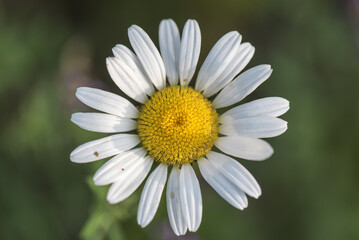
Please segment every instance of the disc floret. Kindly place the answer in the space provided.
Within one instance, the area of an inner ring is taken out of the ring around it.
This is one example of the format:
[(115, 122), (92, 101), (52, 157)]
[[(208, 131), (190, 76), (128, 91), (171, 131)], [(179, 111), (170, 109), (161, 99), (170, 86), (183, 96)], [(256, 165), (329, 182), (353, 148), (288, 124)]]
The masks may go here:
[(212, 147), (218, 135), (218, 115), (216, 111), (212, 106), (211, 102), (201, 94), (190, 87), (172, 86), (157, 92), (142, 106), (138, 122), (138, 132), (142, 141), (142, 145), (155, 160), (162, 163), (174, 165), (181, 165), (186, 163), (190, 163), (205, 155)]

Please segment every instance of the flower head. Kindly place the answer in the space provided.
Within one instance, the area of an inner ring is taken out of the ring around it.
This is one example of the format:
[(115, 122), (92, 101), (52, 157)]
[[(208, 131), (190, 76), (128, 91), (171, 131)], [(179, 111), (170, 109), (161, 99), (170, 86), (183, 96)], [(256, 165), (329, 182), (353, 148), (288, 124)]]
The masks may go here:
[[(189, 85), (195, 73), (200, 51), (201, 37), (199, 26), (195, 20), (187, 20), (181, 38), (179, 31), (173, 20), (168, 19), (161, 22), (159, 32), (160, 54), (148, 35), (139, 26), (131, 26), (127, 32), (134, 52), (122, 45), (116, 45), (113, 49), (114, 57), (109, 57), (106, 61), (108, 70), (113, 80), (122, 91), (140, 104), (138, 109), (126, 99), (118, 95), (97, 89), (82, 87), (77, 90), (76, 95), (84, 104), (105, 113), (74, 113), (71, 120), (81, 128), (91, 131), (117, 134), (83, 144), (74, 150), (70, 157), (73, 162), (83, 163), (90, 162), (113, 156), (94, 175), (95, 185), (111, 185), (106, 198), (112, 204), (120, 202), (130, 196), (141, 184), (149, 173), (154, 161), (156, 168), (147, 179), (142, 192), (137, 214), (137, 222), (143, 227), (147, 226), (155, 216), (167, 179), (168, 168), (171, 168), (166, 191), (167, 210), (171, 227), (176, 235), (182, 235), (188, 231), (196, 231), (201, 223), (202, 215), (202, 198), (199, 183), (191, 165), (196, 161), (203, 178), (231, 205), (241, 210), (248, 206), (247, 195), (257, 199), (261, 194), (261, 190), (256, 180), (239, 162), (230, 156), (251, 160), (260, 161), (269, 158), (273, 152), (272, 147), (262, 139), (279, 135), (286, 131), (287, 123), (277, 117), (285, 113), (289, 108), (289, 101), (278, 97), (267, 97), (234, 107), (219, 116), (217, 109), (232, 106), (240, 101), (253, 91), (270, 76), (272, 70), (269, 65), (259, 65), (239, 74), (254, 55), (254, 48), (248, 43), (241, 43), (241, 35), (235, 31), (225, 34), (213, 47), (199, 71), (193, 88)], [(217, 147), (222, 153), (213, 150), (213, 146)], [(213, 96), (213, 102), (207, 99)], [(136, 133), (122, 133), (134, 131)]]

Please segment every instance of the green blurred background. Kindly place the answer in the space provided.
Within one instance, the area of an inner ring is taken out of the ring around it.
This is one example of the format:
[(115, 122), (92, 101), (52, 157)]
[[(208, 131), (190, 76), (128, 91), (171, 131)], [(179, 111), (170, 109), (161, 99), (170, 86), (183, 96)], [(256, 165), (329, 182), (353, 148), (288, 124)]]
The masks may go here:
[(93, 187), (91, 177), (101, 163), (75, 164), (70, 162), (69, 155), (74, 148), (83, 143), (107, 135), (92, 133), (82, 130), (70, 122), (70, 115), (75, 111), (90, 111), (74, 97), (75, 89), (80, 86), (98, 87), (116, 93), (120, 92), (110, 78), (105, 66), (105, 57), (112, 55), (111, 48), (119, 42), (129, 46), (126, 29), (134, 23), (147, 31), (157, 46), (159, 21), (164, 18), (173, 18), (181, 30), (187, 18), (196, 18), (200, 25), (202, 34), (201, 64), (215, 42), (228, 31), (237, 30), (243, 35), (243, 40), (251, 42), (256, 48), (256, 54), (248, 67), (263, 63), (270, 63), (274, 70), (270, 79), (257, 89), (246, 101), (268, 96), (281, 96), (290, 100), (291, 110), (282, 117), (289, 122), (289, 129), (285, 134), (269, 141), (275, 149), (275, 155), (263, 162), (241, 161), (252, 173), (261, 185), (264, 194), (257, 200), (249, 198), (249, 207), (243, 211), (236, 210), (223, 200), (200, 178), (204, 208), (202, 224), (197, 233), (186, 235), (183, 239), (359, 239), (359, 56), (359, 0), (225, 0), (173, 1), (169, 0), (151, 1), (143, 0), (123, 1), (1, 0), (0, 5), (0, 197), (0, 239), (177, 239), (170, 231), (164, 198), (153, 222), (145, 230), (139, 227), (135, 219), (140, 191), (122, 203), (112, 206), (105, 201), (106, 187)]

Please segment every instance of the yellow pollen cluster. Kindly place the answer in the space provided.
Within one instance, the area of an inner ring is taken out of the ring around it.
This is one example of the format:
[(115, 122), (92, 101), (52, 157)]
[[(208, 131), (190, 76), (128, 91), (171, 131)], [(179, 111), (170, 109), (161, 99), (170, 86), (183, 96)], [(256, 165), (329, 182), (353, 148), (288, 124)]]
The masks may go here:
[(180, 165), (186, 163), (190, 163), (205, 155), (212, 147), (218, 135), (218, 115), (216, 111), (212, 106), (211, 102), (206, 99), (202, 94), (189, 87), (171, 86), (157, 92), (142, 106), (138, 122), (138, 133), (142, 141), (142, 145), (155, 160), (162, 163), (176, 165)]

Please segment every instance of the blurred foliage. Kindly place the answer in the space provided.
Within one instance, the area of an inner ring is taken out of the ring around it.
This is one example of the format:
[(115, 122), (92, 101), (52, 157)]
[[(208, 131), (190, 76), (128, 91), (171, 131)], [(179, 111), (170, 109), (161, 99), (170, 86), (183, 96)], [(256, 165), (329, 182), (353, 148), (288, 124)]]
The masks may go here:
[(80, 130), (69, 121), (72, 112), (89, 110), (74, 98), (75, 89), (80, 86), (94, 86), (120, 94), (107, 73), (104, 58), (111, 54), (111, 47), (118, 43), (129, 44), (125, 30), (133, 23), (144, 27), (157, 45), (158, 25), (161, 19), (171, 17), (176, 21), (181, 29), (188, 18), (197, 18), (202, 32), (201, 63), (212, 46), (222, 35), (231, 30), (237, 30), (256, 47), (256, 54), (249, 67), (262, 63), (270, 63), (274, 70), (271, 78), (245, 101), (267, 96), (283, 96), (291, 101), (291, 109), (283, 118), (289, 122), (289, 130), (282, 136), (269, 140), (275, 150), (273, 157), (261, 163), (241, 161), (253, 174), (261, 185), (264, 194), (257, 200), (250, 199), (248, 208), (243, 212), (235, 210), (219, 197), (204, 181), (200, 179), (204, 205), (203, 223), (197, 233), (186, 235), (183, 239), (359, 239), (359, 192), (357, 186), (359, 179), (359, 123), (359, 54), (359, 0), (291, 0), (251, 1), (247, 0), (151, 1), (122, 1), (2, 0), (0, 4), (0, 102), (2, 113), (0, 117), (0, 239), (176, 239), (170, 231), (164, 198), (153, 222), (143, 230), (136, 224), (136, 213), (140, 190), (122, 203), (112, 206), (107, 203), (105, 196), (107, 187), (94, 187), (90, 177), (102, 162), (85, 165), (74, 164), (69, 161), (69, 153), (81, 143), (105, 136)]
[(88, 178), (88, 183), (90, 187), (96, 198), (97, 205), (92, 211), (90, 216), (82, 230), (80, 236), (84, 239), (105, 239), (107, 235), (109, 239), (117, 240), (122, 239), (126, 239), (123, 233), (121, 226), (117, 222), (118, 220), (123, 221), (127, 220), (136, 214), (135, 209), (137, 203), (139, 199), (137, 195), (135, 197), (131, 197), (120, 204), (114, 205), (110, 205), (106, 200), (106, 196), (107, 190), (103, 188), (100, 188), (94, 185), (92, 179)]

